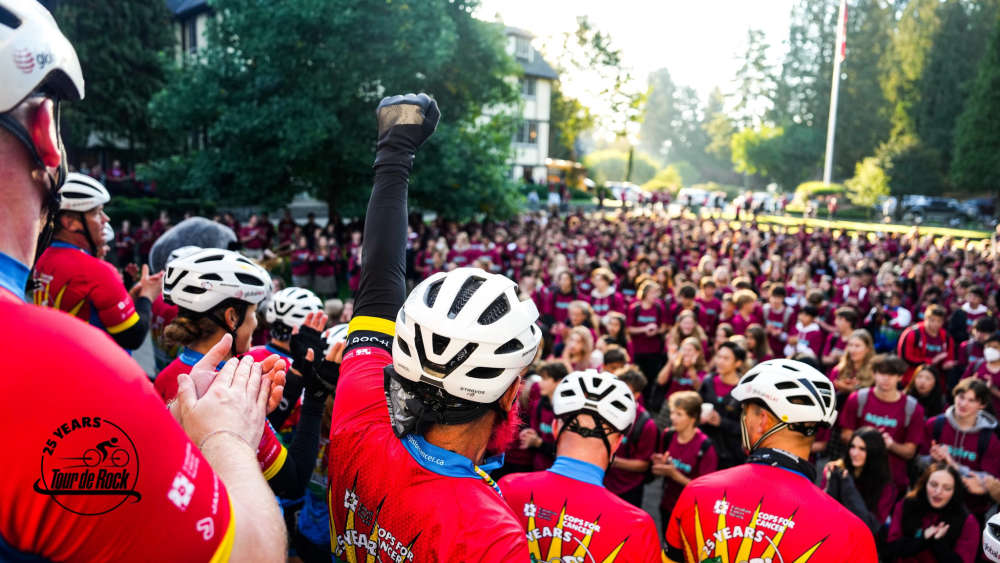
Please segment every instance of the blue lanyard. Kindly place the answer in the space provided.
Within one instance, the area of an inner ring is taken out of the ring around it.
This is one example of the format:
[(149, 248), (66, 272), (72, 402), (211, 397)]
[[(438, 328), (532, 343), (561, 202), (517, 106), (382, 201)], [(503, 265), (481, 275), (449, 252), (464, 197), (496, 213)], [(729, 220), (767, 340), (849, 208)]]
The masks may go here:
[(565, 456), (559, 456), (547, 471), (569, 478), (594, 485), (604, 487), (603, 482), (605, 470), (593, 464)]
[(50, 244), (50, 247), (72, 249), (77, 250), (89, 256), (91, 254), (82, 248), (67, 242), (61, 241), (55, 241)]
[(429, 471), (444, 476), (481, 479), (502, 497), (502, 493), (499, 487), (488, 473), (501, 467), (503, 463), (503, 454), (489, 458), (482, 466), (478, 466), (465, 457), (437, 446), (426, 441), (424, 437), (412, 433), (400, 439), (402, 445), (415, 461)]
[(9, 291), (23, 301), (25, 301), (25, 290), (30, 272), (28, 267), (4, 253), (0, 252), (0, 286)]

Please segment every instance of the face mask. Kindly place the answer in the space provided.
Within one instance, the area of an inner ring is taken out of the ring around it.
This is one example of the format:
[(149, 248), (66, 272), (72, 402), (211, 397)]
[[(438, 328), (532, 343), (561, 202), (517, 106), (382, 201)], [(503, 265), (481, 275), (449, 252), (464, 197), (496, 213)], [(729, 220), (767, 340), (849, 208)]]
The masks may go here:
[(115, 236), (114, 231), (110, 224), (111, 223), (106, 223), (102, 229), (102, 238), (104, 243), (107, 244), (113, 241)]
[(992, 363), (993, 362), (1000, 361), (1000, 351), (995, 348), (985, 348), (984, 353), (984, 359), (988, 362)]

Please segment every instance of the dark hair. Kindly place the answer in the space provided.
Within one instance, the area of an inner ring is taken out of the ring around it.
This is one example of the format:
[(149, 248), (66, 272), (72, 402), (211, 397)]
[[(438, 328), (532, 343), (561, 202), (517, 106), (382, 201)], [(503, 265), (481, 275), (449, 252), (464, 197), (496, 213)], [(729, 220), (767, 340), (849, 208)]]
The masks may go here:
[(748, 351), (754, 354), (754, 359), (758, 362), (764, 361), (764, 358), (771, 355), (771, 351), (767, 336), (763, 326), (757, 323), (752, 323), (747, 328), (745, 332), (745, 336), (752, 336), (754, 340), (755, 344), (754, 348)]
[(610, 364), (627, 363), (628, 359), (627, 355), (624, 349), (616, 346), (607, 350), (604, 355), (604, 365)]
[(770, 290), (770, 295), (773, 296), (781, 297), (783, 298), (787, 296), (787, 292), (786, 288), (782, 285), (778, 283), (773, 283)]
[(819, 312), (817, 306), (811, 305), (806, 305), (801, 308), (799, 312), (810, 316), (814, 318), (818, 316)]
[(541, 365), (538, 370), (539, 375), (543, 376), (547, 376), (557, 381), (560, 381), (568, 375), (568, 370), (565, 364), (560, 361), (549, 361), (551, 362), (546, 362)]
[(647, 381), (646, 377), (637, 369), (627, 369), (617, 377), (625, 382), (633, 392), (637, 394), (642, 392), (642, 390), (646, 388)]
[(688, 283), (684, 283), (678, 290), (678, 296), (687, 299), (693, 299), (697, 296), (697, 292), (694, 286)]
[(852, 328), (856, 328), (859, 316), (858, 312), (853, 307), (847, 306), (843, 306), (836, 309), (835, 316), (842, 318), (848, 322)]
[(925, 310), (925, 317), (932, 316), (938, 317), (942, 319), (946, 317), (947, 313), (944, 307), (940, 305), (936, 304), (930, 304)]
[(981, 299), (985, 301), (986, 297), (985, 291), (981, 287), (977, 286), (972, 286), (968, 291), (969, 294), (977, 295)]
[(700, 420), (701, 412), (702, 399), (698, 392), (687, 390), (685, 391), (678, 391), (671, 394), (667, 400), (668, 410), (676, 408), (683, 411), (690, 417), (696, 420)]
[(873, 373), (879, 373), (902, 376), (906, 373), (908, 367), (905, 361), (893, 354), (881, 354), (872, 359), (872, 369)]
[(984, 343), (984, 344), (995, 343), (1000, 343), (1000, 333), (994, 333), (988, 337)]
[[(884, 487), (891, 483), (891, 478), (888, 463), (888, 454), (885, 442), (879, 430), (870, 426), (863, 426), (853, 432), (842, 457), (843, 464), (854, 480), (861, 497), (870, 511), (875, 512), (877, 508)], [(859, 476), (855, 477), (854, 472), (857, 468), (853, 467), (850, 455), (850, 447), (855, 437), (859, 438), (865, 443), (866, 453), (866, 459)]]
[(990, 405), (990, 392), (988, 387), (984, 381), (974, 376), (970, 376), (959, 381), (952, 390), (952, 396), (956, 397), (968, 391), (973, 391), (975, 398), (982, 406), (986, 407)]
[(997, 327), (996, 320), (991, 316), (985, 316), (977, 319), (973, 324), (973, 328), (982, 333), (986, 333), (991, 334), (997, 331)]
[[(954, 546), (969, 514), (964, 505), (965, 489), (959, 472), (945, 462), (934, 462), (926, 469), (912, 489), (904, 497), (902, 509), (902, 528), (904, 536), (914, 538), (922, 527), (923, 518), (930, 512), (940, 512), (940, 521), (949, 524), (949, 529), (942, 541), (945, 546)], [(954, 491), (952, 497), (946, 505), (939, 510), (932, 508), (927, 497), (926, 488), (930, 475), (938, 471), (947, 471), (954, 480)]]
[[(942, 413), (944, 409), (944, 393), (942, 389), (938, 372), (934, 366), (930, 364), (922, 364), (915, 369), (914, 374), (904, 391), (908, 395), (914, 397), (923, 408), (927, 419)], [(916, 375), (926, 370), (933, 376), (934, 386), (930, 392), (926, 395), (920, 395), (916, 388)]]
[(747, 351), (741, 346), (737, 342), (727, 341), (720, 344), (720, 348), (726, 348), (730, 350), (734, 355), (737, 361), (746, 363), (745, 362), (747, 358)]

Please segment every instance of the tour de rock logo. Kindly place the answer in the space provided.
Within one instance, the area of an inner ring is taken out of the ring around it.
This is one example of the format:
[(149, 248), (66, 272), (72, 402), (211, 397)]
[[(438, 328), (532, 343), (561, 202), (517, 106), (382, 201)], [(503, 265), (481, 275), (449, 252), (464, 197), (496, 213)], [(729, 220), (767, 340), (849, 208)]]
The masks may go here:
[(118, 425), (102, 417), (79, 417), (68, 420), (54, 429), (42, 449), (40, 477), (33, 486), (37, 493), (49, 496), (55, 502), (65, 509), (76, 514), (89, 516), (105, 514), (128, 502), (138, 502), (142, 495), (135, 490), (139, 473), (139, 459), (135, 445), (126, 432)]

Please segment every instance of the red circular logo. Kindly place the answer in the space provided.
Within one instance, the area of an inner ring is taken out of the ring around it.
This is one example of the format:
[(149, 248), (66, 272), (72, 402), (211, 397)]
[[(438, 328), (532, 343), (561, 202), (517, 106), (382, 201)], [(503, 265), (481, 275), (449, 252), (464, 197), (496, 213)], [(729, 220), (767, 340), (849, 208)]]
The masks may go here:
[(31, 73), (35, 67), (35, 58), (31, 52), (31, 51), (25, 48), (21, 48), (14, 51), (13, 56), (15, 66), (24, 73), (27, 74)]
[(80, 515), (97, 515), (109, 512), (132, 498), (137, 503), (142, 497), (135, 489), (138, 477), (139, 462), (135, 444), (121, 427), (101, 417), (78, 417), (64, 423), (53, 430), (53, 439), (46, 441), (41, 460), (41, 478), (33, 485), (36, 492), (50, 496), (55, 502), (67, 510)]

